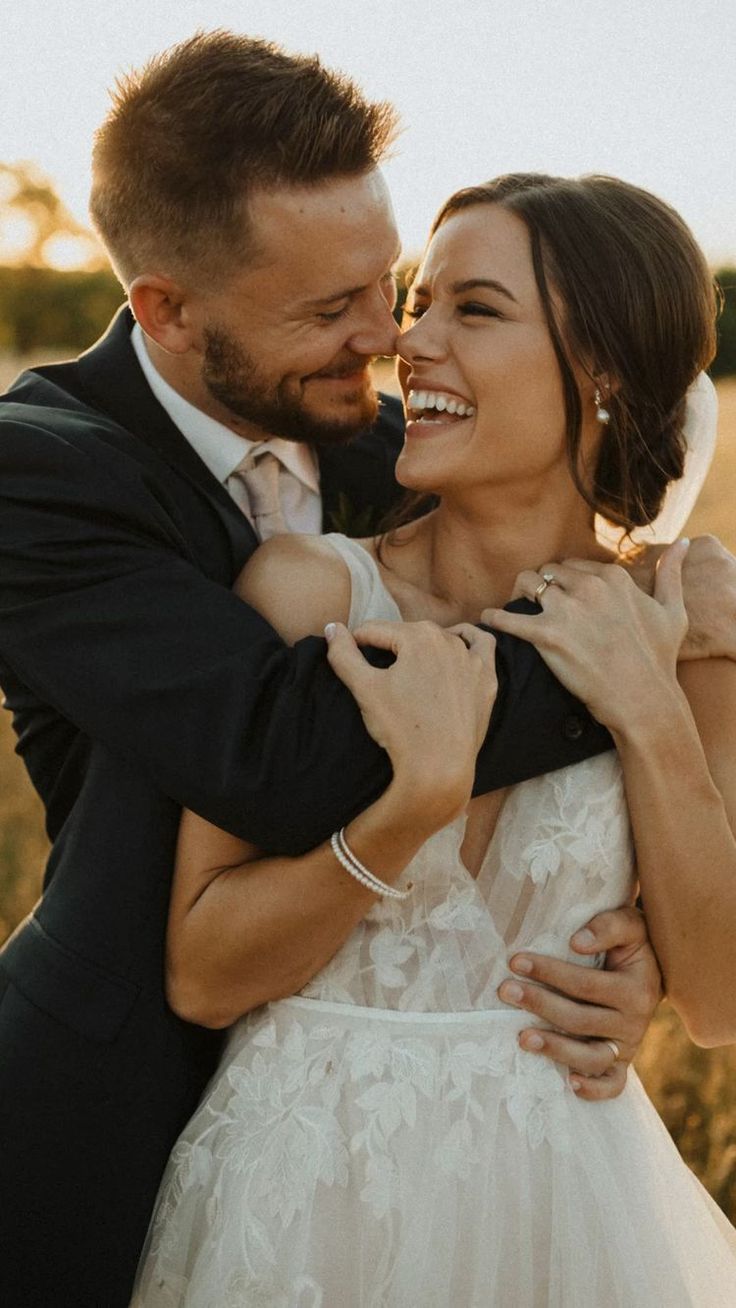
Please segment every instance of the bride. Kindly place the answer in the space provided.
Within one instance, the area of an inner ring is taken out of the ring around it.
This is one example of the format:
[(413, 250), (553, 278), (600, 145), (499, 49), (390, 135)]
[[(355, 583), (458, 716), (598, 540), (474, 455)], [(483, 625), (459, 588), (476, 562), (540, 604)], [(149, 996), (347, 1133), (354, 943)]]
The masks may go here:
[[(728, 974), (736, 898), (735, 668), (720, 660), (675, 665), (687, 624), (678, 587), (684, 544), (665, 554), (651, 598), (620, 563), (631, 532), (656, 520), (669, 484), (683, 475), (685, 395), (714, 349), (714, 296), (703, 257), (678, 215), (648, 193), (610, 178), (561, 179), (516, 174), (451, 196), (437, 220), (409, 299), (410, 327), (398, 342), (408, 424), (396, 475), (412, 491), (441, 496), (436, 508), (376, 539), (277, 537), (258, 551), (241, 575), (240, 592), (292, 642), (329, 624), (331, 663), (351, 686), (370, 730), (391, 755), (395, 778), (381, 799), (300, 861), (266, 857), (187, 812), (182, 821), (169, 930), (169, 992), (174, 1004), (225, 975), (206, 997), (213, 1024), (247, 1013), (231, 1030), (221, 1066), (171, 1156), (140, 1267), (133, 1304), (195, 1308), (584, 1308), (710, 1308), (736, 1302), (736, 1233), (681, 1161), (634, 1073), (619, 1100), (583, 1103), (561, 1068), (536, 1056), (508, 969), (524, 977), (527, 950), (567, 959), (569, 936), (598, 911), (631, 901), (638, 883), (669, 995), (695, 1039), (714, 1044), (735, 1038), (736, 1004)], [(556, 672), (611, 729), (618, 751), (471, 801), (474, 760), (494, 694), (492, 637), (474, 627), (490, 601), (492, 623), (534, 641)], [(421, 712), (419, 647), (445, 683), (436, 713)], [(400, 651), (390, 673), (355, 664), (353, 640)], [(250, 898), (252, 930), (233, 932), (227, 907), (233, 889)], [(331, 897), (352, 912), (352, 930), (318, 917), (313, 905)], [(371, 696), (376, 677), (394, 677), (394, 710)], [(512, 593), (537, 602), (524, 613), (501, 611)], [(609, 1063), (621, 1053), (613, 1038), (601, 1046)]]

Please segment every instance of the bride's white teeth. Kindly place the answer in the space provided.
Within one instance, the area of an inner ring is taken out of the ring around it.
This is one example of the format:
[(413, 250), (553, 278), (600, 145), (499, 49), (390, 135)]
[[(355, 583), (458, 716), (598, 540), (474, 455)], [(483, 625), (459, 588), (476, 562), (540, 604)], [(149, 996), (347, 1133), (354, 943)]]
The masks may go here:
[(475, 415), (475, 408), (470, 404), (458, 399), (453, 395), (440, 392), (417, 390), (410, 390), (407, 399), (407, 408), (413, 414), (426, 416), (433, 410), (438, 415), (445, 412), (450, 416), (456, 416), (460, 417), (471, 416)]

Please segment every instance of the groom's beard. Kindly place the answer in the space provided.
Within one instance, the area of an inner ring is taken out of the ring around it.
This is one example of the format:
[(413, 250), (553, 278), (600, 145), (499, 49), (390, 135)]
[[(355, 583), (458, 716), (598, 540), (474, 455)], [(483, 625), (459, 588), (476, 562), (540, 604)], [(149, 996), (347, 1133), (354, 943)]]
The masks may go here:
[[(220, 328), (204, 328), (204, 351), (202, 379), (210, 393), (234, 415), (270, 434), (292, 441), (319, 444), (344, 444), (374, 422), (378, 409), (378, 399), (373, 386), (362, 387), (345, 397), (350, 406), (350, 416), (342, 419), (314, 412), (302, 396), (290, 393), (286, 379), (271, 384), (260, 376), (256, 363), (230, 334)], [(325, 370), (348, 375), (366, 363), (365, 359), (354, 356), (334, 363)]]

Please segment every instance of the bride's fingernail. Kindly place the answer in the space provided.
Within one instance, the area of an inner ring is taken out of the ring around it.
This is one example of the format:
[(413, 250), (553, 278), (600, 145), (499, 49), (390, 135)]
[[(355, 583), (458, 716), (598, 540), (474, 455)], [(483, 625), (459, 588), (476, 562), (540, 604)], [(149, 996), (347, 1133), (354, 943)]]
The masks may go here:
[(574, 1077), (569, 1077), (569, 1083), (570, 1087), (575, 1093), (581, 1089), (582, 1084), (580, 1080)]
[(536, 1033), (525, 1034), (523, 1038), (523, 1048), (534, 1051), (541, 1050), (544, 1046), (544, 1040), (542, 1036)]
[(576, 932), (572, 938), (572, 944), (580, 948), (585, 949), (593, 947), (596, 943), (596, 937), (589, 929), (585, 928)]
[(326, 625), (324, 629), (324, 635), (327, 642), (330, 642), (333, 638), (336, 632), (336, 624), (331, 622)]
[(531, 960), (523, 956), (519, 956), (511, 960), (510, 967), (516, 972), (527, 975), (531, 974), (533, 966)]
[(519, 1002), (523, 997), (523, 989), (517, 982), (504, 982), (500, 988), (499, 993), (501, 998), (506, 1002), (515, 1003)]

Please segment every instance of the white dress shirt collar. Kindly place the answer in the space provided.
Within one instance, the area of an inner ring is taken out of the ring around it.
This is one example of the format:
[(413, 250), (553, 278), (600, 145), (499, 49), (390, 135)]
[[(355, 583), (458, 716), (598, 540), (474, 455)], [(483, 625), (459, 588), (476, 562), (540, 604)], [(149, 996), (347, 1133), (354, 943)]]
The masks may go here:
[(186, 400), (157, 371), (148, 353), (142, 328), (136, 322), (131, 333), (131, 342), (145, 377), (154, 395), (174, 423), (219, 482), (224, 485), (252, 450), (270, 450), (288, 471), (310, 490), (319, 495), (319, 478), (317, 461), (313, 450), (309, 445), (272, 436), (263, 441), (253, 441), (239, 435)]

